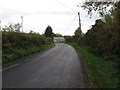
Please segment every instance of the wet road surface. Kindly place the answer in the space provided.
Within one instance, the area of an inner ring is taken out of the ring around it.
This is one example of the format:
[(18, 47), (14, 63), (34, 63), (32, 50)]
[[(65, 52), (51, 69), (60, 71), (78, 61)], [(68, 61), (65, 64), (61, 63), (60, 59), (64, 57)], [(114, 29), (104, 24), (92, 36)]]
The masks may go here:
[(78, 56), (74, 48), (69, 45), (60, 43), (56, 43), (56, 46), (44, 52), (38, 54), (29, 58), (28, 58), (20, 63), (14, 65), (7, 69), (2, 72), (3, 77), (2, 78), (3, 83), (3, 88), (83, 88), (87, 87), (86, 81), (86, 77), (84, 72), (83, 69), (81, 61)]

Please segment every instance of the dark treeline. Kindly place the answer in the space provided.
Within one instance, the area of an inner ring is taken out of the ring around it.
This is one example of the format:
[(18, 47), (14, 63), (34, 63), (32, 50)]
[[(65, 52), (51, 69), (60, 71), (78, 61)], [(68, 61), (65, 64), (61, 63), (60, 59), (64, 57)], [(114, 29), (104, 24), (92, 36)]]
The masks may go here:
[(53, 30), (51, 26), (49, 24), (45, 31), (44, 35), (47, 37), (51, 37), (53, 40), (53, 37), (57, 37), (62, 36), (61, 34), (57, 33), (53, 33)]
[(105, 14), (102, 19), (100, 19), (96, 20), (95, 24), (91, 26), (93, 27), (92, 28), (88, 30), (86, 34), (83, 34), (80, 29), (79, 31), (78, 28), (75, 32), (75, 35), (71, 37), (69, 36), (66, 37), (66, 41), (71, 42), (75, 42), (79, 44), (80, 45), (87, 46), (89, 50), (90, 51), (95, 54), (101, 56), (105, 58), (103, 59), (110, 60), (116, 60), (120, 59), (120, 24), (119, 26), (120, 22), (120, 2), (116, 2), (112, 8), (110, 9), (109, 13)]

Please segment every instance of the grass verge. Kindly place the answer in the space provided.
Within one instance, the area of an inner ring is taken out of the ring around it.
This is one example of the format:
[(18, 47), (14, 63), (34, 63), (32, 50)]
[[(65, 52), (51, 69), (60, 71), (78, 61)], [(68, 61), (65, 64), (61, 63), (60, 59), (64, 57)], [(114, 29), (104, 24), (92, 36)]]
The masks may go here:
[(2, 56), (3, 57), (2, 60), (2, 66), (3, 68), (15, 63), (19, 62), (25, 59), (26, 58), (27, 58), (41, 52), (49, 49), (53, 47), (55, 45), (53, 44), (49, 45), (47, 45), (40, 47), (34, 47), (27, 49), (20, 49), (14, 48), (8, 51), (13, 52), (11, 54), (7, 54)]
[(118, 62), (116, 61), (107, 61), (102, 58), (96, 56), (88, 52), (86, 48), (81, 47), (74, 43), (66, 43), (69, 44), (75, 48), (78, 53), (79, 53), (83, 60), (84, 64), (85, 70), (88, 76), (89, 86), (91, 88), (117, 88), (118, 86), (119, 81), (118, 74), (118, 67), (117, 69)]

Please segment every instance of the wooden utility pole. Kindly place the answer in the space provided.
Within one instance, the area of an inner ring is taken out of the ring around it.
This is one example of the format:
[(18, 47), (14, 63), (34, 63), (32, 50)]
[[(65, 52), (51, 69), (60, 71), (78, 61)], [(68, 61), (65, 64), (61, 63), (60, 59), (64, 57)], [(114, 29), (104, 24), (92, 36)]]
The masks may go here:
[(78, 12), (79, 22), (79, 26), (81, 31), (81, 21), (80, 16), (80, 12)]
[(2, 31), (1, 22), (0, 20), (0, 31)]
[[(80, 15), (80, 11), (78, 12), (79, 22), (79, 27), (81, 31), (81, 20)], [(81, 7), (81, 2), (79, 6), (78, 4), (77, 7)]]
[(22, 31), (23, 33), (23, 16), (21, 16), (21, 21)]

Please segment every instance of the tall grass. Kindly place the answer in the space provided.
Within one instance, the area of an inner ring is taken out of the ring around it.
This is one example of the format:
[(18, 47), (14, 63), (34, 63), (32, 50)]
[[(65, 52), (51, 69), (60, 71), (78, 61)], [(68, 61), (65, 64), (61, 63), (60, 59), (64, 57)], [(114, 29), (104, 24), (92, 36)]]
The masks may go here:
[(71, 43), (73, 44), (68, 43), (73, 46), (81, 56), (83, 60), (86, 72), (88, 76), (89, 82), (90, 87), (95, 88), (117, 88), (119, 85), (118, 69), (117, 64), (118, 66), (118, 62), (116, 61), (107, 61), (102, 58), (96, 56), (88, 52), (86, 48), (81, 47), (76, 44)]

